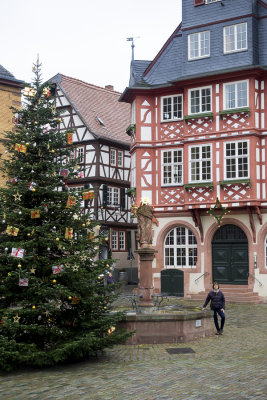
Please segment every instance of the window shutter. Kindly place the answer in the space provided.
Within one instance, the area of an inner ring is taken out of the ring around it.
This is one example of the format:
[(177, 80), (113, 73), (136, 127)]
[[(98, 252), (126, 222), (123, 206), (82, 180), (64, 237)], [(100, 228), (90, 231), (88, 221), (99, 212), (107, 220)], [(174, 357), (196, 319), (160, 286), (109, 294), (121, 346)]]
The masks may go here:
[(199, 6), (205, 4), (205, 0), (194, 0), (194, 6)]
[(126, 202), (125, 201), (125, 188), (121, 188), (120, 192), (121, 194), (121, 209), (125, 209)]
[(102, 202), (102, 206), (105, 207), (107, 206), (107, 185), (104, 184), (103, 187), (103, 195)]
[[(88, 208), (88, 204), (89, 202), (90, 201), (86, 200), (84, 202), (84, 207), (87, 208)], [(84, 189), (89, 189), (89, 184), (85, 184), (84, 187)]]

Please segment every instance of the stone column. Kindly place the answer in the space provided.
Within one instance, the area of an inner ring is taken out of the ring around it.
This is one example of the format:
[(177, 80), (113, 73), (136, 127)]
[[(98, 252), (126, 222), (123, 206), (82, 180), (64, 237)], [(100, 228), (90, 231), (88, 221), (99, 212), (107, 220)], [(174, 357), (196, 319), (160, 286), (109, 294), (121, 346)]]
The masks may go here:
[(153, 284), (152, 273), (152, 263), (156, 252), (158, 251), (151, 247), (144, 247), (135, 251), (139, 256), (139, 264), (140, 272), (139, 276), (138, 293), (139, 298), (138, 302), (138, 306), (145, 307), (153, 306), (153, 298), (152, 300), (153, 288), (152, 282)]

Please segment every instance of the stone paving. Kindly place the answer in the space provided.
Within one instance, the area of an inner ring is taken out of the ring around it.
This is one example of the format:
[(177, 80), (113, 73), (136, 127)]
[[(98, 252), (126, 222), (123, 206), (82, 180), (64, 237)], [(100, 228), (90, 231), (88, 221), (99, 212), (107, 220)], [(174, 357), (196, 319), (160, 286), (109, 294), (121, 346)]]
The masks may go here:
[[(98, 359), (66, 366), (39, 370), (21, 371), (0, 376), (0, 400), (57, 400), (61, 399), (74, 400), (267, 400), (267, 376), (266, 372), (267, 360), (266, 344), (267, 330), (267, 304), (249, 305), (227, 305), (225, 331), (223, 336), (214, 336), (188, 343), (180, 344), (125, 346), (121, 345), (105, 351)], [(176, 347), (180, 348), (189, 347), (194, 350), (195, 354), (169, 354), (166, 349)]]

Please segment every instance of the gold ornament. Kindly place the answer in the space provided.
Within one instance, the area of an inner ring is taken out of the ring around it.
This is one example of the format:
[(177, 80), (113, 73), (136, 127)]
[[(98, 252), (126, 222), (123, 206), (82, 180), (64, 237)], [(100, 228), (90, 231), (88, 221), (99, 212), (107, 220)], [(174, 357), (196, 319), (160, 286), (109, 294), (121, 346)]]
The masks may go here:
[(58, 237), (54, 240), (59, 241), (60, 239)]
[(68, 299), (71, 300), (72, 298), (73, 297), (69, 296)]
[(20, 265), (19, 263), (17, 267), (20, 269), (22, 267), (21, 263)]
[(54, 153), (56, 151), (53, 149), (52, 148), (51, 153)]
[(84, 223), (83, 222), (82, 227), (86, 227), (86, 224)]
[(53, 279), (52, 282), (54, 284), (56, 284), (57, 281), (55, 280), (57, 279)]
[(9, 276), (13, 275), (9, 272), (8, 275)]
[(32, 309), (36, 309), (36, 306), (34, 305), (33, 304)]

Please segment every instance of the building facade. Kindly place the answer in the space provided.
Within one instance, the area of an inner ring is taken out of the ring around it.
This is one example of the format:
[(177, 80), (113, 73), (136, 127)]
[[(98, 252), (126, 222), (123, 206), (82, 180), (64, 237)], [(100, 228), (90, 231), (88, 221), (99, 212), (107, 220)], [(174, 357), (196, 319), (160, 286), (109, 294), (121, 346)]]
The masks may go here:
[[(23, 82), (17, 79), (8, 71), (4, 67), (0, 65), (0, 125), (1, 139), (3, 139), (3, 132), (14, 129), (14, 115), (11, 110), (10, 107), (20, 108), (21, 104), (21, 90), (23, 86)], [(2, 161), (6, 155), (2, 141), (0, 141), (0, 156)], [(1, 186), (5, 184), (5, 179), (0, 173), (0, 184)]]
[[(132, 104), (131, 144), (132, 169), (131, 174), (132, 186), (136, 186), (137, 203), (143, 198), (149, 198), (160, 226), (154, 225), (153, 247), (158, 251), (153, 262), (153, 284), (155, 292), (167, 292), (193, 298), (210, 290), (211, 283), (216, 280), (222, 285), (229, 299), (258, 301), (267, 296), (267, 210), (266, 187), (267, 161), (267, 43), (265, 39), (267, 32), (267, 0), (182, 0), (182, 22), (170, 37), (153, 61), (132, 61), (130, 82), (119, 100)], [(182, 283), (183, 289), (175, 290)]]
[[(130, 105), (117, 102), (121, 94), (113, 90), (113, 86), (107, 86), (103, 88), (83, 82), (76, 79), (59, 74), (50, 80), (56, 84), (55, 94), (57, 107), (61, 112), (60, 130), (67, 132), (73, 132), (71, 139), (75, 149), (73, 156), (77, 161), (78, 179), (67, 181), (68, 190), (81, 195), (82, 206), (86, 213), (91, 213), (91, 217), (99, 221), (99, 230), (107, 235), (108, 240), (102, 248), (100, 257), (105, 258), (111, 257), (116, 260), (115, 268), (125, 268), (136, 267), (136, 261), (134, 257), (136, 225), (131, 217), (129, 198), (126, 193), (130, 186), (130, 139), (124, 134), (125, 126), (130, 123)], [(94, 198), (82, 201), (82, 192), (86, 189), (91, 190)], [(129, 268), (128, 279), (133, 279), (134, 272)]]

